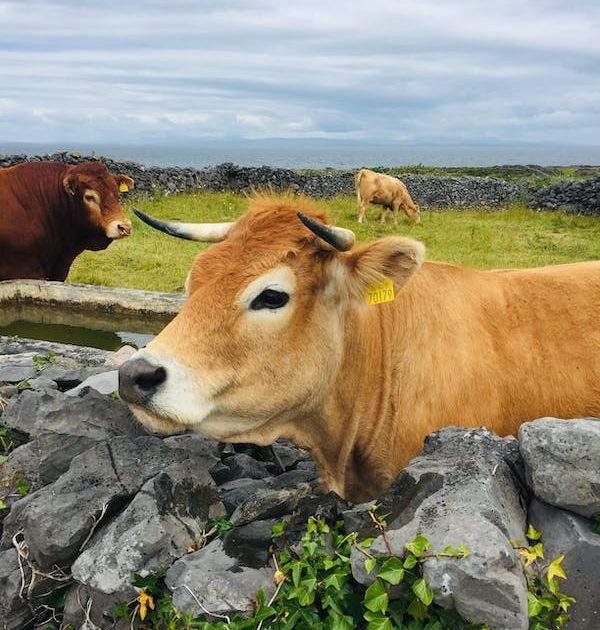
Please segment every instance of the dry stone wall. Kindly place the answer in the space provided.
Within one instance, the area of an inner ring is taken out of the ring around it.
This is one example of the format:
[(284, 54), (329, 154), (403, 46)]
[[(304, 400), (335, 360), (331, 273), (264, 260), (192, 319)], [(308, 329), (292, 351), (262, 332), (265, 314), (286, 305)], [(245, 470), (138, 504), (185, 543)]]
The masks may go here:
[[(111, 159), (65, 153), (41, 156), (11, 155), (0, 157), (0, 167), (7, 167), (29, 160), (50, 160), (71, 164), (97, 159), (104, 161), (111, 172), (127, 174), (136, 181), (135, 194), (151, 195), (158, 193), (167, 195), (195, 191), (216, 191), (247, 192), (253, 189), (291, 190), (317, 198), (354, 194), (354, 171), (303, 172), (266, 166), (256, 167), (244, 167), (228, 163), (197, 169), (189, 167), (149, 167), (133, 162), (118, 162)], [(600, 176), (579, 180), (564, 180), (548, 186), (534, 187), (526, 183), (515, 183), (492, 177), (418, 175), (409, 173), (398, 175), (406, 184), (414, 200), (424, 208), (443, 209), (449, 207), (467, 208), (476, 207), (500, 207), (516, 201), (522, 201), (537, 209), (544, 210), (564, 209), (569, 212), (600, 217)]]
[[(149, 434), (135, 421), (126, 405), (112, 395), (117, 388), (116, 365), (128, 357), (127, 346), (116, 353), (80, 349), (52, 344), (52, 361), (40, 361), (48, 352), (48, 344), (0, 337), (0, 422), (20, 444), (0, 467), (0, 497), (7, 506), (0, 511), (0, 629), (11, 630), (44, 627), (55, 593), (66, 589), (63, 626), (125, 630), (130, 624), (111, 619), (116, 605), (136, 598), (131, 576), (169, 567), (165, 579), (176, 607), (197, 616), (205, 609), (218, 614), (251, 610), (253, 595), (261, 588), (269, 598), (275, 588), (269, 548), (273, 523), (285, 520), (287, 544), (297, 544), (310, 514), (345, 523), (346, 530), (373, 536), (368, 504), (350, 505), (333, 493), (323, 494), (319, 489), (315, 465), (308, 453), (280, 440), (270, 448), (223, 444), (191, 433), (167, 437)], [(424, 571), (438, 604), (458, 610), (469, 621), (487, 624), (491, 630), (527, 630), (527, 589), (513, 540), (524, 539), (528, 523), (541, 530), (548, 560), (563, 553), (569, 578), (560, 589), (577, 598), (567, 630), (598, 630), (600, 605), (595, 588), (600, 578), (600, 535), (594, 532), (592, 518), (600, 506), (600, 419), (574, 420), (541, 419), (524, 425), (518, 438), (502, 438), (484, 429), (447, 428), (428, 436), (423, 449), (378, 501), (388, 523), (388, 541), (377, 536), (369, 551), (386, 555), (388, 543), (398, 551), (419, 532), (427, 536), (436, 550), (465, 543), (471, 554), (466, 558), (431, 558)], [(222, 537), (198, 546), (209, 519), (226, 518), (235, 526)], [(363, 558), (357, 552), (352, 559), (354, 579), (369, 584)], [(26, 481), (31, 489), (22, 497), (15, 486), (17, 478)]]

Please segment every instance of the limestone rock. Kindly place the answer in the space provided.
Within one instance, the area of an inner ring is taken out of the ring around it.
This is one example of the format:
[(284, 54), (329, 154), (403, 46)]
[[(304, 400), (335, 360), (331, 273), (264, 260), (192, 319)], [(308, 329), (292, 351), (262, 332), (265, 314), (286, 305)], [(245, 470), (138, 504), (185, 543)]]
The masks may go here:
[(537, 498), (545, 502), (589, 517), (600, 512), (600, 419), (585, 419), (563, 420), (552, 418), (543, 418), (538, 420), (521, 425), (519, 432), (519, 445), (525, 463), (528, 484)]
[[(447, 608), (453, 608), (466, 619), (474, 623), (485, 623), (493, 630), (524, 630), (528, 629), (526, 587), (519, 559), (509, 540), (524, 537), (525, 513), (513, 468), (519, 453), (515, 438), (500, 438), (485, 429), (469, 430), (451, 427), (428, 436), (422, 455), (413, 459), (380, 501), (380, 514), (387, 514), (388, 536), (395, 553), (402, 555), (408, 542), (421, 533), (430, 541), (433, 550), (442, 550), (447, 546), (457, 547), (463, 542), (471, 553), (467, 558), (430, 558), (424, 564), (424, 576), (433, 590), (435, 602)], [(363, 555), (353, 550), (352, 557), (353, 574), (359, 582), (367, 583), (374, 578), (365, 572)], [(383, 538), (379, 535), (370, 548), (371, 553), (385, 556), (388, 552)], [(357, 513), (352, 512), (352, 521), (356, 525)]]

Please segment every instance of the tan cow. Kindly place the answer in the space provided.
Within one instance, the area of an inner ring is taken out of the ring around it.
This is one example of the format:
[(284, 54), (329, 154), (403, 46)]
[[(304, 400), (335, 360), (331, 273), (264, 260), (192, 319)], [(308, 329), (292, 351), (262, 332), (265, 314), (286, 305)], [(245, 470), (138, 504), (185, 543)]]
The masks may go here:
[(395, 225), (397, 222), (397, 217), (399, 209), (403, 210), (411, 221), (415, 223), (420, 223), (420, 211), (418, 207), (413, 201), (404, 183), (395, 177), (365, 169), (360, 169), (355, 177), (355, 183), (358, 205), (357, 212), (358, 222), (363, 223), (365, 216), (366, 204), (370, 203), (382, 206), (381, 223), (385, 223), (386, 208), (392, 211)]
[[(408, 238), (390, 237), (354, 247), (351, 231), (323, 226), (324, 217), (307, 202), (259, 198), (236, 223), (209, 227), (210, 240), (224, 239), (198, 255), (188, 278), (188, 299), (179, 315), (146, 347), (120, 368), (120, 392), (142, 423), (163, 433), (192, 428), (218, 440), (266, 445), (283, 436), (312, 451), (324, 486), (351, 500), (359, 501), (378, 496), (422, 447), (424, 436), (447, 425), (485, 426), (502, 435), (514, 434), (522, 422), (544, 416), (567, 418), (600, 415), (600, 261), (520, 270), (478, 271), (440, 262), (424, 262), (424, 245)], [(204, 238), (202, 226), (167, 224), (137, 213), (154, 226), (198, 241)], [(396, 297), (392, 302), (389, 287), (372, 291), (383, 276), (392, 282)], [(371, 305), (365, 302), (366, 291), (375, 296)]]

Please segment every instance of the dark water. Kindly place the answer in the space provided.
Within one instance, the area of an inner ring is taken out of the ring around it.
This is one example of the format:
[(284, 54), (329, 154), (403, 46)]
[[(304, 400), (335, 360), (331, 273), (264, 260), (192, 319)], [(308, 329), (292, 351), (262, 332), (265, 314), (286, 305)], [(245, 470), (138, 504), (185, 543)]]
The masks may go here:
[(229, 162), (245, 166), (270, 166), (296, 169), (315, 168), (353, 169), (364, 166), (385, 166), (390, 167), (422, 164), (429, 166), (489, 166), (511, 164), (534, 164), (546, 166), (585, 165), (600, 165), (600, 146), (473, 146), (431, 146), (330, 144), (322, 143), (313, 144), (289, 142), (269, 144), (244, 142), (236, 144), (211, 144), (199, 142), (192, 145), (178, 146), (161, 145), (61, 144), (0, 143), (0, 154), (24, 153), (28, 155), (36, 155), (52, 153), (58, 150), (77, 151), (85, 155), (107, 156), (117, 160), (129, 160), (148, 165), (165, 166), (189, 166), (197, 168)]
[(123, 331), (113, 332), (97, 329), (59, 324), (32, 322), (22, 320), (18, 320), (6, 326), (0, 326), (0, 336), (16, 336), (23, 338), (41, 340), (97, 348), (105, 350), (116, 350), (126, 344), (139, 348), (143, 346), (151, 340), (154, 335)]
[(17, 336), (22, 338), (43, 340), (97, 348), (107, 350), (115, 350), (126, 344), (139, 348), (145, 346), (168, 322), (173, 316), (154, 316), (141, 319), (126, 315), (117, 316), (98, 310), (94, 312), (46, 304), (17, 303), (0, 303), (0, 336)]

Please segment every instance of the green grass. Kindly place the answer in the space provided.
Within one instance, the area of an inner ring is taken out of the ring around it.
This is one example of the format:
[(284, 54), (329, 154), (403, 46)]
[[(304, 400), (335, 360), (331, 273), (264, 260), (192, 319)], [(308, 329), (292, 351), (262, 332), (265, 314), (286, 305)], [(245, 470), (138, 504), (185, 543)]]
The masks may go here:
[[(332, 222), (354, 230), (359, 241), (370, 241), (387, 235), (402, 234), (421, 241), (427, 246), (427, 257), (483, 269), (538, 266), (549, 264), (600, 259), (600, 220), (592, 217), (579, 217), (558, 212), (536, 212), (527, 208), (514, 206), (503, 210), (451, 210), (440, 212), (422, 210), (422, 223), (414, 226), (402, 214), (396, 227), (391, 222), (391, 213), (385, 226), (379, 224), (379, 208), (371, 205), (367, 209), (368, 223), (359, 225), (356, 220), (356, 202), (353, 195), (318, 201)], [(170, 292), (182, 292), (184, 281), (196, 254), (207, 246), (170, 237), (156, 231), (142, 223), (131, 213), (131, 207), (136, 206), (148, 213), (162, 218), (190, 222), (233, 221), (248, 207), (246, 197), (229, 193), (203, 193), (135, 200), (124, 205), (126, 212), (134, 222), (134, 234), (129, 238), (116, 242), (103, 252), (85, 252), (73, 264), (67, 281)]]

